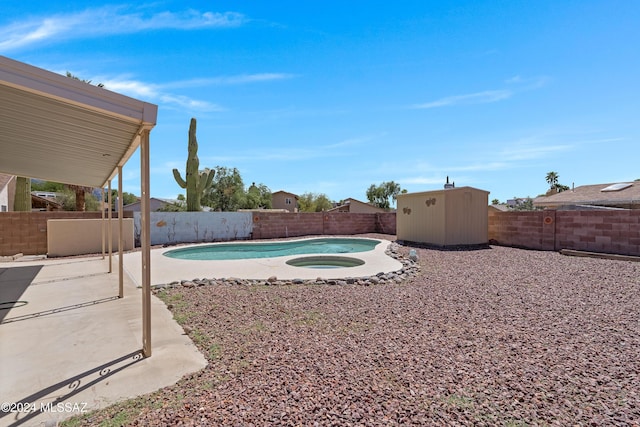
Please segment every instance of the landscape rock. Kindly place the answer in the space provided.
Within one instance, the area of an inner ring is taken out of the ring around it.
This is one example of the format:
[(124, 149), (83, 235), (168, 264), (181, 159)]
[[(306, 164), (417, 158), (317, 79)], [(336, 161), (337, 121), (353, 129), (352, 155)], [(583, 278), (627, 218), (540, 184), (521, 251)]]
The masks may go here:
[(208, 361), (208, 367), (160, 390), (83, 417), (72, 425), (104, 425), (117, 423), (142, 426), (266, 426), (275, 425), (342, 426), (640, 426), (640, 296), (639, 287), (640, 265), (635, 262), (568, 257), (556, 253), (496, 247), (487, 250), (451, 251), (417, 248), (419, 263), (405, 259), (411, 247), (399, 247), (395, 249), (404, 266), (391, 282), (378, 277), (379, 285), (370, 284), (371, 278), (353, 278), (353, 285), (315, 286), (317, 279), (288, 287), (275, 284), (257, 293), (255, 287), (267, 283), (265, 279), (224, 286), (163, 289), (166, 302), (181, 300), (170, 309), (192, 331), (189, 335)]

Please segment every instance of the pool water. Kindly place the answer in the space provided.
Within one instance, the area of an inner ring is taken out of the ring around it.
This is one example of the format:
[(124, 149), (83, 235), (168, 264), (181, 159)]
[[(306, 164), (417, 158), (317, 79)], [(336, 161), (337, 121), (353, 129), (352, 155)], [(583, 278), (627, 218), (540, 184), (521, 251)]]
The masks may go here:
[(230, 260), (279, 257), (292, 255), (313, 254), (340, 254), (372, 251), (381, 241), (370, 239), (330, 238), (319, 238), (296, 241), (252, 243), (215, 244), (176, 249), (165, 252), (163, 255), (172, 258), (190, 260)]

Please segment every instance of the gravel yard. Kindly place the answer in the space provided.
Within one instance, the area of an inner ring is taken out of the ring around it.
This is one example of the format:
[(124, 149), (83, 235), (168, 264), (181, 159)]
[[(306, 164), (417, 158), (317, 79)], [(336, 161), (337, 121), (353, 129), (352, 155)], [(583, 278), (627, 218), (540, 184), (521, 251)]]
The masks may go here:
[[(530, 251), (495, 246), (488, 249), (468, 251), (442, 251), (416, 247), (421, 273), (404, 281), (373, 286), (345, 285), (218, 285), (170, 289), (160, 292), (178, 321), (209, 360), (208, 367), (171, 387), (72, 421), (69, 425), (95, 425), (106, 420), (137, 425), (313, 426), (436, 425), (640, 425), (640, 263), (564, 256), (553, 252)], [(410, 248), (402, 245), (398, 250), (406, 255)]]

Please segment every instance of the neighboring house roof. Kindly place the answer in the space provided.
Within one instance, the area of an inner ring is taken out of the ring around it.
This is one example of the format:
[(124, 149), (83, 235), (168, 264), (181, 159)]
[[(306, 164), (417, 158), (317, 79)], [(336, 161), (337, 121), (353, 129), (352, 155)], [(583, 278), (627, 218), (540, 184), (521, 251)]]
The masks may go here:
[(4, 174), (0, 173), (0, 191), (2, 191), (8, 184), (12, 179), (14, 176), (15, 175)]
[(295, 197), (295, 199), (299, 199), (299, 197), (295, 194), (290, 192), (282, 191), (284, 190), (280, 190), (275, 192), (274, 193), (273, 191), (272, 196), (277, 194), (281, 194), (288, 195)]
[(635, 182), (619, 183), (610, 183), (587, 185), (575, 187), (573, 190), (568, 190), (548, 196), (537, 197), (533, 202), (534, 206), (541, 207), (553, 208), (570, 205), (586, 205), (618, 207), (640, 209), (640, 182), (636, 181)]
[(62, 210), (63, 206), (62, 203), (58, 202), (55, 198), (45, 197), (35, 194), (32, 192), (31, 196), (32, 204), (32, 209)]
[(375, 206), (369, 203), (363, 202), (353, 198), (348, 198), (344, 200), (343, 204), (340, 205), (328, 210), (328, 212), (385, 212), (385, 209)]
[(490, 208), (497, 211), (506, 212), (511, 210), (507, 204), (493, 204), (489, 205), (489, 209)]
[[(151, 197), (150, 200), (150, 211), (156, 211), (161, 208), (167, 205), (177, 203), (177, 200), (167, 199), (163, 199)], [(123, 206), (123, 211), (140, 211), (140, 205), (141, 203), (139, 199), (138, 201)]]

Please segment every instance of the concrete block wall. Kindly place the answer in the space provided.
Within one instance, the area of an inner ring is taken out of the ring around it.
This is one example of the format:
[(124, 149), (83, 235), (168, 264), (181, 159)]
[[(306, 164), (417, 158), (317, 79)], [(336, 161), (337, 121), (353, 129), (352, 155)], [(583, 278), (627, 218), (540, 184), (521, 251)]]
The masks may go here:
[(640, 210), (626, 210), (624, 211), (568, 211), (555, 213), (558, 219), (556, 229), (556, 246), (560, 249), (564, 248), (629, 255), (640, 256)]
[(376, 213), (377, 221), (376, 232), (395, 235), (396, 233), (396, 212), (385, 212), (383, 213)]
[(593, 211), (595, 210), (570, 211), (498, 212), (489, 210), (489, 236), (490, 242), (502, 245), (542, 250), (552, 250), (569, 249), (626, 255), (640, 256), (640, 210)]
[(395, 213), (355, 213), (333, 212), (303, 213), (253, 212), (253, 239), (292, 237), (311, 235), (349, 235), (369, 233), (376, 233), (395, 234), (396, 226), (395, 227), (396, 218)]
[[(47, 220), (52, 219), (94, 219), (101, 218), (101, 212), (70, 212), (58, 211), (56, 212), (8, 212), (0, 213), (0, 256), (9, 256), (21, 253), (26, 255), (47, 254)], [(114, 213), (114, 218), (118, 216)]]
[(309, 235), (320, 235), (324, 234), (324, 224), (323, 217), (324, 213), (292, 213), (270, 212), (253, 212), (253, 239), (265, 239), (272, 238), (293, 237)]
[[(570, 249), (626, 255), (640, 256), (640, 210), (598, 211), (558, 211), (500, 212), (489, 209), (488, 236), (491, 242), (495, 244), (541, 250), (551, 250)], [(395, 234), (396, 213), (361, 214), (343, 213), (297, 213), (253, 212), (252, 217), (252, 239), (292, 237), (315, 235), (378, 233)], [(101, 219), (100, 212), (0, 212), (0, 256), (9, 256), (21, 253), (29, 255), (47, 253), (47, 219)], [(125, 213), (125, 217), (131, 217), (131, 213)]]
[(541, 211), (534, 211), (494, 212), (489, 210), (488, 223), (489, 231), (488, 236), (490, 242), (503, 245), (533, 249), (543, 249), (542, 236), (542, 225), (543, 223)]
[(355, 213), (333, 212), (324, 214), (324, 230), (323, 234), (332, 235), (341, 235), (360, 234), (374, 232), (376, 229), (376, 218), (375, 214), (365, 213)]

